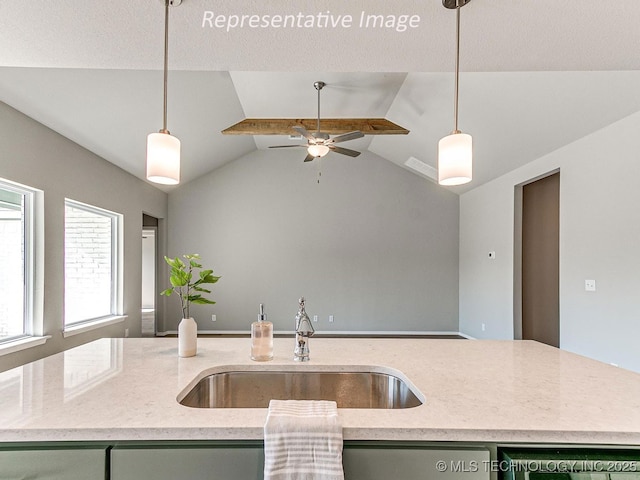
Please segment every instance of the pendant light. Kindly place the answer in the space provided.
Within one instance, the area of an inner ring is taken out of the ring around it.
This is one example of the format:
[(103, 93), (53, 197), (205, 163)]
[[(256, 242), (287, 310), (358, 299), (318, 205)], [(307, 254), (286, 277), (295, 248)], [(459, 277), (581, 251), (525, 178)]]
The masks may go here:
[(147, 136), (147, 149), (146, 176), (149, 181), (160, 184), (169, 185), (175, 185), (179, 183), (180, 179), (180, 140), (170, 134), (167, 128), (167, 106), (168, 62), (168, 33), (169, 5), (178, 6), (182, 0), (164, 0), (165, 6), (164, 58), (164, 87), (163, 110), (163, 126), (159, 133), (152, 133)]
[(458, 106), (459, 74), (460, 40), (460, 8), (471, 0), (443, 0), (443, 4), (447, 9), (456, 9), (456, 50), (454, 108), (454, 129), (451, 134), (441, 139), (438, 145), (438, 184), (448, 186), (461, 185), (470, 182), (472, 178), (472, 137), (461, 132), (458, 128)]

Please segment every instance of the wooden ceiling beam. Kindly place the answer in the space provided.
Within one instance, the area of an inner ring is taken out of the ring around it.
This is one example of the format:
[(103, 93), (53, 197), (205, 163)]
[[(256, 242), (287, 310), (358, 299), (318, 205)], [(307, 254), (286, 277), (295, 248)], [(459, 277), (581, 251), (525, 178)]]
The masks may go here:
[[(226, 135), (299, 135), (292, 127), (297, 126), (302, 126), (311, 132), (316, 132), (317, 119), (277, 119), (256, 118), (246, 119), (233, 125), (221, 132)], [(343, 118), (339, 119), (321, 119), (320, 126), (322, 132), (332, 135), (341, 134), (357, 130), (366, 135), (394, 135), (398, 134), (405, 135), (410, 131), (383, 118)]]

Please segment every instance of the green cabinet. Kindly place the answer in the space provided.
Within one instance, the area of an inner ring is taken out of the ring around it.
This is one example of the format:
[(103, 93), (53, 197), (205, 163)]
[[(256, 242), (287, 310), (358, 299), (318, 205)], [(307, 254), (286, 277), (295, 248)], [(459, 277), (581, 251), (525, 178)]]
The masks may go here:
[(0, 447), (0, 480), (20, 480), (24, 479), (33, 480), (104, 480), (106, 469), (106, 448), (79, 448), (35, 447), (30, 449), (7, 447)]
[(264, 461), (262, 443), (228, 445), (186, 445), (115, 446), (111, 452), (111, 480), (174, 480), (178, 479), (191, 480), (258, 480), (263, 478)]
[(466, 480), (488, 480), (490, 476), (489, 472), (490, 454), (489, 450), (481, 448), (443, 448), (405, 444), (384, 443), (380, 445), (369, 444), (345, 446), (343, 453), (343, 466), (346, 480), (458, 480), (462, 478)]

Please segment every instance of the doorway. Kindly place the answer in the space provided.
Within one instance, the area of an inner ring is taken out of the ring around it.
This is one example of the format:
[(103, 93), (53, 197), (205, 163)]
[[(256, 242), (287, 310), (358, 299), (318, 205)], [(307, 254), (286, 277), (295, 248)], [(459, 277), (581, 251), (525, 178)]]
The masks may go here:
[(141, 317), (141, 332), (142, 336), (156, 336), (156, 276), (157, 254), (157, 226), (158, 220), (152, 217), (143, 214), (142, 247), (142, 293), (141, 304), (142, 308)]
[(523, 340), (535, 340), (556, 347), (560, 347), (559, 292), (559, 241), (560, 173), (557, 172), (522, 186), (521, 196), (521, 335)]

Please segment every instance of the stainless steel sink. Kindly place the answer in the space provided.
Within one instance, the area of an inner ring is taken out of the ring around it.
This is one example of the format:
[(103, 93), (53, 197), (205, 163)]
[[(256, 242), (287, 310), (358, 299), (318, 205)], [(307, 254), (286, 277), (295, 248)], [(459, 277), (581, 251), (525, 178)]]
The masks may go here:
[(188, 407), (203, 408), (267, 408), (270, 399), (313, 400), (335, 400), (339, 408), (396, 409), (409, 408), (419, 406), (422, 402), (404, 381), (393, 375), (377, 372), (335, 372), (313, 371), (279, 371), (233, 371), (217, 373), (205, 376), (192, 387), (178, 397), (179, 403)]

